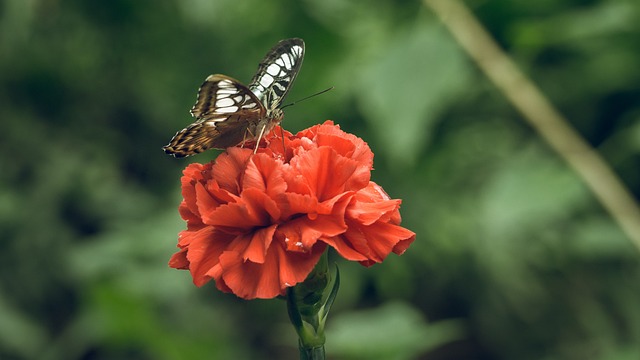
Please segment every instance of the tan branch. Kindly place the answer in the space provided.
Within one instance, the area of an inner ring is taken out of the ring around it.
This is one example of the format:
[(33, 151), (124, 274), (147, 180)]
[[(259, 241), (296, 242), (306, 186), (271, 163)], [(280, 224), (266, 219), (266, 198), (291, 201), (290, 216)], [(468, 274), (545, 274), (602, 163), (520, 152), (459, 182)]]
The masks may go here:
[(575, 171), (580, 176), (596, 197), (630, 239), (640, 252), (640, 210), (631, 194), (600, 155), (589, 145), (554, 107), (534, 84), (520, 71), (514, 63), (496, 43), (476, 18), (460, 0), (423, 0), (438, 16), (464, 49), (476, 62), (486, 75), (503, 93), (524, 118)]

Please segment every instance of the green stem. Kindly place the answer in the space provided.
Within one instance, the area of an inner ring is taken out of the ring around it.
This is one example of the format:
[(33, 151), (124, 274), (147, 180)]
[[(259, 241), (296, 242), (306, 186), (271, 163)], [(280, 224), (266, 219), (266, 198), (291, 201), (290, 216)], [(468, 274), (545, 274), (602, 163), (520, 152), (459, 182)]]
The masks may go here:
[(339, 275), (336, 271), (336, 279), (327, 296), (325, 292), (331, 283), (331, 276), (328, 267), (328, 256), (325, 252), (305, 281), (287, 289), (287, 308), (290, 320), (297, 332), (300, 358), (304, 360), (325, 360), (325, 354), (324, 344), (325, 340), (324, 327), (328, 313), (337, 293), (339, 285)]
[(325, 360), (325, 350), (324, 345), (317, 347), (305, 347), (300, 340), (299, 343), (300, 360)]

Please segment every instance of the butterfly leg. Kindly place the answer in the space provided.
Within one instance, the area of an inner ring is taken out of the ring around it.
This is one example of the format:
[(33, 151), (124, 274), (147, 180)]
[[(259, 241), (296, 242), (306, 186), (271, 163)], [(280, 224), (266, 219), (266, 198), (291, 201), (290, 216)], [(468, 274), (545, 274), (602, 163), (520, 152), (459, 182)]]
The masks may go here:
[[(246, 130), (243, 136), (243, 140), (239, 144), (241, 148), (244, 148), (244, 145), (248, 140), (249, 139), (254, 137), (250, 129), (246, 129)], [(250, 136), (247, 135), (249, 134)]]
[(267, 124), (265, 123), (260, 130), (258, 137), (256, 139), (256, 145), (254, 150), (254, 154), (256, 153), (260, 143), (260, 141), (264, 134), (267, 126)]

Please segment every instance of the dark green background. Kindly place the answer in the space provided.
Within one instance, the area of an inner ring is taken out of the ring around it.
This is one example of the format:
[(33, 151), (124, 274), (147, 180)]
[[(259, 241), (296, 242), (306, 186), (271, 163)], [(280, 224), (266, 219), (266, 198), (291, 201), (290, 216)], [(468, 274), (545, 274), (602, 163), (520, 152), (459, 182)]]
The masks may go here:
[[(191, 161), (206, 162), (216, 157), (214, 151), (177, 161), (160, 151), (174, 133), (192, 121), (188, 113), (199, 85), (211, 73), (222, 73), (248, 82), (265, 52), (280, 39), (297, 36), (306, 39), (306, 60), (287, 100), (292, 101), (333, 85), (333, 91), (287, 109), (283, 126), (294, 132), (330, 118), (367, 141), (376, 154), (373, 178), (393, 197), (402, 199), (403, 224), (417, 233), (417, 240), (405, 254), (368, 269), (338, 259), (343, 283), (327, 328), (327, 353), (338, 359), (640, 359), (640, 255), (578, 178), (529, 126), (456, 44), (432, 13), (418, 1), (348, 0), (267, 1), (263, 0), (126, 0), (104, 1), (6, 0), (0, 4), (0, 359), (296, 359), (296, 340), (281, 300), (243, 301), (216, 290), (213, 284), (196, 289), (188, 273), (167, 268), (183, 223), (178, 214), (180, 171)], [(640, 4), (637, 0), (475, 0), (466, 2), (518, 64), (580, 132), (605, 158), (638, 198), (640, 193)]]

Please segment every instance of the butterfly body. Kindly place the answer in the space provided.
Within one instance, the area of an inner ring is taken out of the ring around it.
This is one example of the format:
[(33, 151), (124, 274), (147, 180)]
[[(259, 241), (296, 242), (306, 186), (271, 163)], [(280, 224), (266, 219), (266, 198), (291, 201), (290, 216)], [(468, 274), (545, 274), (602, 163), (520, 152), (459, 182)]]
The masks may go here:
[(219, 74), (210, 75), (199, 89), (197, 100), (191, 111), (192, 116), (196, 119), (194, 123), (179, 131), (163, 149), (168, 154), (178, 157), (189, 156), (212, 148), (221, 149), (244, 144), (246, 142), (256, 140), (257, 142), (274, 127), (282, 121), (284, 115), (279, 106), (289, 90), (301, 66), (304, 53), (304, 43), (302, 39), (294, 38), (281, 41), (271, 49), (260, 63), (257, 71), (248, 87), (228, 76)]

